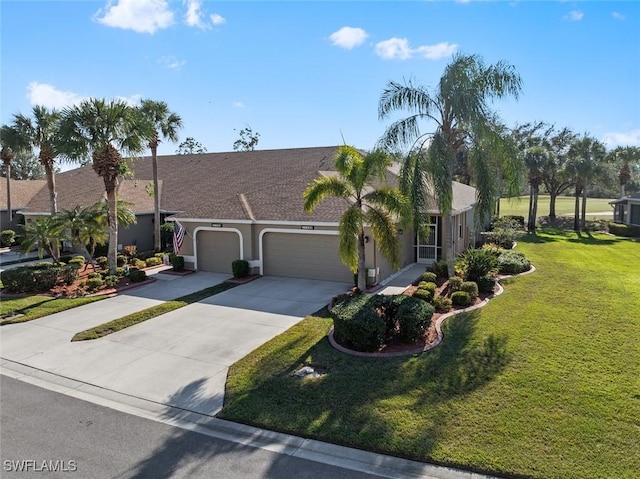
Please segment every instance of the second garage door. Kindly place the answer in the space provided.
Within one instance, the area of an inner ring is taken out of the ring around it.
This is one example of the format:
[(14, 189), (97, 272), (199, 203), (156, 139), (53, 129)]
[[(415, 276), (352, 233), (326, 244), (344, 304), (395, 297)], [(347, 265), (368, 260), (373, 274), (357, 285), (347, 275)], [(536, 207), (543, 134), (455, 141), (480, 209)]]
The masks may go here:
[(268, 232), (263, 235), (263, 267), (265, 275), (294, 277), (353, 283), (353, 275), (350, 271), (340, 260), (338, 254), (339, 239), (337, 235), (280, 233)]
[(240, 258), (240, 242), (238, 234), (234, 232), (212, 231), (199, 231), (197, 234), (197, 258), (199, 271), (205, 271), (227, 273), (232, 273), (232, 262)]

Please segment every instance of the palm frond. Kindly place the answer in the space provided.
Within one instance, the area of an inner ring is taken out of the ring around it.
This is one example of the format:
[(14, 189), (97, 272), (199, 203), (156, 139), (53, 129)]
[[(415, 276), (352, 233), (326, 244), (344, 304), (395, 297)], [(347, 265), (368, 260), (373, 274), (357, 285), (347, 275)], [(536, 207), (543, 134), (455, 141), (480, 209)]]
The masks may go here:
[(382, 208), (369, 208), (365, 214), (365, 221), (370, 227), (377, 245), (384, 257), (388, 259), (392, 267), (396, 268), (400, 266), (401, 246), (397, 234), (396, 223), (390, 214)]
[(303, 193), (303, 205), (304, 211), (308, 213), (312, 212), (319, 203), (328, 197), (332, 197), (348, 199), (352, 196), (354, 192), (347, 182), (343, 178), (335, 177), (319, 177), (312, 182)]
[(352, 206), (351, 208), (347, 209), (341, 218), (339, 226), (340, 235), (339, 248), (339, 255), (342, 262), (355, 274), (358, 269), (358, 245), (357, 247), (358, 236), (362, 233), (363, 227), (363, 214), (361, 209), (356, 206)]

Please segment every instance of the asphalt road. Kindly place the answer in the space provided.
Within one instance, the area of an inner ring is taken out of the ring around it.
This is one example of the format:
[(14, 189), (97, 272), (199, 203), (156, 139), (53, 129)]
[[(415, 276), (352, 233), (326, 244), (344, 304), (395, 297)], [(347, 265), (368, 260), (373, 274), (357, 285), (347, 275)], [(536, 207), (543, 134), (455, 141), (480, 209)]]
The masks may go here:
[(366, 474), (225, 441), (127, 414), (44, 389), (0, 375), (0, 478), (38, 477), (117, 478), (197, 478), (220, 479), (281, 478), (291, 479), (330, 478), (361, 479), (378, 477)]

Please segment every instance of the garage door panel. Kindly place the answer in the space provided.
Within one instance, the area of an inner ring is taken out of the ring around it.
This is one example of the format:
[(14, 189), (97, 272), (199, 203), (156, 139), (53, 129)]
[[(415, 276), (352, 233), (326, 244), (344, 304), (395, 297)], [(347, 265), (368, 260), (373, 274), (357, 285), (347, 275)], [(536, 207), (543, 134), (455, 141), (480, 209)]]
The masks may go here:
[(263, 236), (264, 274), (270, 275), (317, 279), (353, 283), (353, 275), (341, 261), (338, 255), (339, 239), (337, 235), (281, 233), (269, 232)]
[(210, 231), (198, 231), (197, 237), (198, 271), (205, 271), (227, 273), (232, 273), (232, 262), (240, 257), (240, 243), (238, 234), (234, 232)]

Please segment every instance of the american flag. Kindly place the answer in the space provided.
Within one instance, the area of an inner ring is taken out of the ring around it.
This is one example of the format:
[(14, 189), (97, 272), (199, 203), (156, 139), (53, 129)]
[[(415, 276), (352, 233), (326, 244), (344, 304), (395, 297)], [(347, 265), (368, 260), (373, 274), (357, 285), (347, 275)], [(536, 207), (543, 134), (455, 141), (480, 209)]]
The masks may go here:
[(173, 248), (174, 254), (178, 254), (181, 247), (183, 243), (186, 230), (176, 221), (174, 221), (173, 244)]

